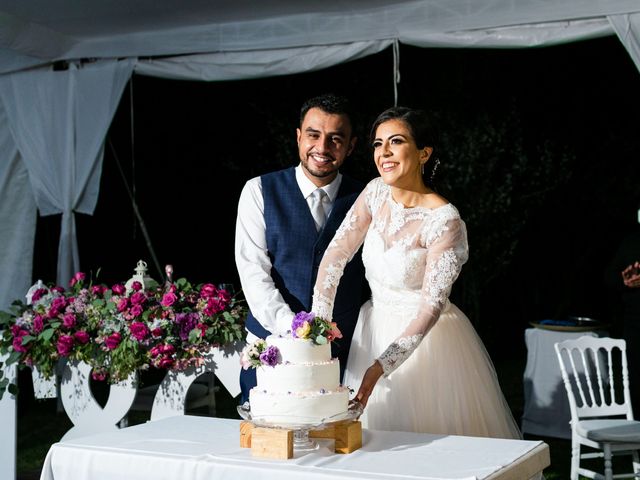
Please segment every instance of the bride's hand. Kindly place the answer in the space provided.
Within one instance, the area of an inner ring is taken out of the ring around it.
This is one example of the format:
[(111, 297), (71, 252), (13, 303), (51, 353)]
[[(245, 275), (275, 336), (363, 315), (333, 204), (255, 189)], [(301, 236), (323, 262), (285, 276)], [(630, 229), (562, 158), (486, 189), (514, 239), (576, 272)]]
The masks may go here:
[(357, 401), (361, 404), (364, 409), (372, 392), (378, 380), (383, 373), (382, 365), (377, 360), (366, 371), (358, 392), (354, 398)]

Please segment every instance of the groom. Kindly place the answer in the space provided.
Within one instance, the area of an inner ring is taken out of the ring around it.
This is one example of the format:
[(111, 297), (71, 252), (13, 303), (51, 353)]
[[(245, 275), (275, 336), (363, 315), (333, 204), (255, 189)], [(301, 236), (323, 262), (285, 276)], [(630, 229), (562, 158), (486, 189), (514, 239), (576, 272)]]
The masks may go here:
[[(236, 226), (235, 257), (243, 291), (250, 310), (246, 323), (248, 342), (273, 334), (284, 334), (290, 330), (293, 317), (298, 311), (309, 311), (318, 268), (324, 252), (347, 212), (363, 188), (361, 183), (339, 173), (338, 169), (354, 148), (356, 141), (353, 132), (346, 99), (329, 94), (310, 99), (302, 105), (297, 138), (300, 165), (251, 179), (245, 185), (240, 196)], [(363, 302), (364, 271), (359, 254), (346, 267), (337, 292), (333, 316), (344, 337), (332, 345), (332, 354), (340, 359), (341, 375), (346, 364), (350, 344), (360, 307)], [(249, 390), (256, 385), (255, 369), (241, 370), (242, 403), (248, 400)]]

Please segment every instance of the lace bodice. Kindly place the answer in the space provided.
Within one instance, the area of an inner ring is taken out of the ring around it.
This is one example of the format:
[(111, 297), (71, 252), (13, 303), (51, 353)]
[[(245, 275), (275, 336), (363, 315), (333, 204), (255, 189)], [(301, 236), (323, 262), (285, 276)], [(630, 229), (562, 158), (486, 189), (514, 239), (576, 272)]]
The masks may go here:
[(451, 288), (468, 256), (466, 229), (455, 207), (449, 204), (433, 209), (421, 207), (407, 208), (393, 200), (390, 187), (378, 178), (371, 181), (351, 208), (326, 251), (321, 263), (314, 291), (313, 312), (326, 319), (331, 319), (335, 293), (345, 266), (364, 242), (363, 255), (367, 279), (371, 288), (374, 308), (388, 309), (394, 313), (406, 312), (404, 324), (398, 326), (399, 336), (378, 358), (386, 377), (411, 354), (438, 319), (442, 310), (446, 307)]

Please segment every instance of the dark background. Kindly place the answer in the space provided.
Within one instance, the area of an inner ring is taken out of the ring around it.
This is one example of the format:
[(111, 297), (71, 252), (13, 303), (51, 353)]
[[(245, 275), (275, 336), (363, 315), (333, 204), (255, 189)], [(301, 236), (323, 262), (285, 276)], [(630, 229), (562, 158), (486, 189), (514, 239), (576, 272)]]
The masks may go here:
[[(636, 227), (640, 146), (637, 116), (640, 109), (640, 74), (617, 37), (605, 38), (546, 48), (502, 50), (468, 49), (423, 49), (401, 45), (399, 104), (428, 109), (439, 123), (443, 139), (438, 189), (458, 207), (469, 228), (470, 260), (454, 289), (453, 299), (470, 316), (492, 355), (505, 357), (524, 351), (523, 331), (530, 321), (581, 314), (611, 323), (614, 337), (618, 331), (616, 298), (604, 286), (604, 271), (621, 238)], [(355, 119), (361, 141), (355, 154), (347, 160), (344, 171), (366, 181), (376, 176), (366, 138), (368, 126), (378, 113), (393, 104), (393, 60), (390, 48), (374, 56), (316, 72), (263, 79), (204, 83), (135, 76), (125, 91), (107, 138), (99, 202), (93, 216), (76, 214), (82, 270), (109, 284), (129, 279), (139, 258), (148, 261), (151, 276), (159, 279), (117, 166), (119, 161), (136, 198), (160, 264), (173, 263), (176, 277), (186, 277), (193, 282), (239, 283), (233, 257), (236, 205), (243, 183), (253, 176), (298, 163), (295, 134), (301, 102), (309, 97), (329, 91), (349, 96), (358, 112)], [(54, 281), (59, 229), (59, 216), (38, 219), (33, 278)]]

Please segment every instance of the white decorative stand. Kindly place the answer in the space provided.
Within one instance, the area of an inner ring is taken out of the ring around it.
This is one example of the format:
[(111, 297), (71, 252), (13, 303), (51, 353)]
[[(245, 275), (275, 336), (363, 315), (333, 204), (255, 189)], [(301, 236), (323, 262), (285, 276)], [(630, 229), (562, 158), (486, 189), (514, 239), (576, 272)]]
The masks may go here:
[[(16, 398), (7, 391), (0, 402), (0, 424), (3, 433), (0, 437), (0, 479), (14, 480), (16, 473), (16, 426)], [(16, 364), (7, 367), (4, 363), (6, 356), (0, 356), (0, 360), (3, 364), (4, 377), (13, 383), (17, 383), (16, 374)]]
[(220, 381), (234, 398), (240, 393), (239, 380), (241, 342), (223, 349), (215, 348), (206, 356), (204, 364), (198, 367), (192, 367), (182, 372), (169, 371), (161, 383), (155, 396), (151, 412), (151, 421), (171, 416), (185, 415), (186, 396), (190, 386), (199, 376), (207, 372), (215, 373)]
[(47, 379), (40, 373), (35, 365), (32, 369), (32, 379), (34, 391), (34, 397), (37, 399), (57, 398), (57, 391), (56, 376)]
[(64, 371), (61, 383), (61, 392), (62, 402), (66, 412), (74, 425), (63, 437), (61, 441), (67, 440), (96, 433), (114, 430), (118, 430), (117, 423), (127, 414), (136, 396), (137, 374), (132, 374), (127, 380), (111, 385), (107, 403), (103, 409), (93, 397), (90, 387), (91, 366), (83, 362), (75, 363), (68, 363)]

